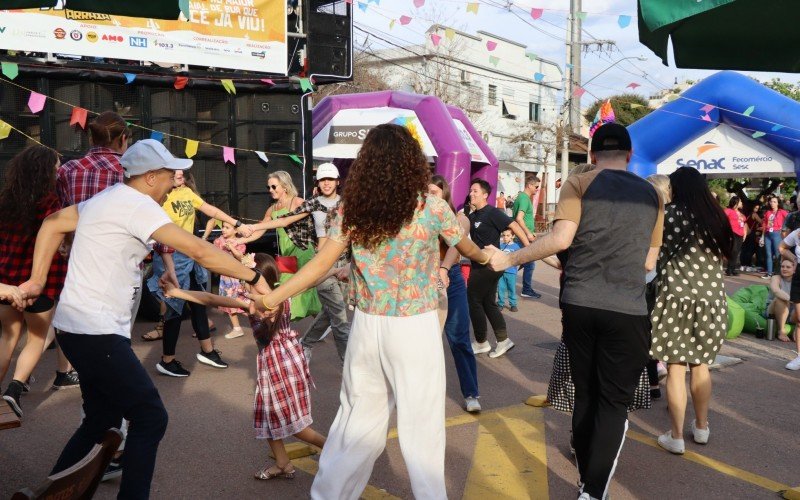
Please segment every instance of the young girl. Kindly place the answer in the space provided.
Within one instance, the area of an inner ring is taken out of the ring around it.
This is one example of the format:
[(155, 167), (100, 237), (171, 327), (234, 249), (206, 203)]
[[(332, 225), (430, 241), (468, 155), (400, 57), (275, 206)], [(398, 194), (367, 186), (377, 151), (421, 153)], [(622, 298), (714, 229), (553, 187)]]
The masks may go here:
[[(275, 465), (268, 464), (254, 474), (256, 479), (266, 480), (278, 477), (293, 478), (295, 472), (282, 441), (291, 435), (312, 445), (322, 448), (326, 439), (310, 427), (312, 420), (310, 411), (308, 366), (295, 331), (290, 328), (290, 305), (287, 299), (279, 307), (278, 314), (272, 319), (255, 315), (249, 315), (254, 337), (260, 349), (257, 358), (257, 386), (254, 403), (254, 426), (257, 431), (257, 438), (266, 439), (275, 457)], [(248, 300), (220, 296), (205, 292), (181, 290), (163, 282), (166, 296), (210, 306), (239, 308), (249, 310)], [(256, 268), (269, 283), (278, 283), (279, 273), (274, 258), (266, 254), (259, 253), (255, 255)]]
[[(236, 230), (233, 225), (223, 221), (222, 228), (222, 235), (214, 240), (214, 245), (224, 251), (233, 255), (236, 259), (241, 261), (246, 250), (246, 244), (236, 242)], [(243, 292), (242, 284), (239, 280), (226, 276), (220, 275), (219, 290), (219, 295), (223, 297), (227, 297), (236, 299), (242, 296)], [(244, 334), (239, 322), (238, 314), (244, 313), (240, 308), (219, 307), (220, 310), (228, 314), (232, 325), (232, 329), (229, 333), (225, 334), (225, 338), (232, 339), (243, 336)]]

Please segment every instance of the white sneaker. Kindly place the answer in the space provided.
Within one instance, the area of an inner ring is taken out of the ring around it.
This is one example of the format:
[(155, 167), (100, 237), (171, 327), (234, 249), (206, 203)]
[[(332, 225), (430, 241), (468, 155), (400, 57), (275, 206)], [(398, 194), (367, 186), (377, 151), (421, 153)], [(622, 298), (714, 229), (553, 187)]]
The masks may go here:
[(696, 421), (693, 419), (691, 423), (691, 428), (693, 435), (693, 439), (696, 443), (701, 444), (707, 444), (709, 439), (710, 431), (710, 427), (707, 422), (706, 429), (700, 429), (696, 427)]
[(472, 342), (472, 348), (475, 355), (486, 353), (491, 351), (491, 346), (488, 341), (482, 343)]
[(225, 334), (224, 338), (228, 339), (232, 339), (237, 338), (244, 336), (243, 328), (239, 327), (233, 327), (229, 333)]
[(789, 370), (793, 370), (795, 371), (800, 370), (800, 355), (785, 365), (785, 368)]
[(467, 412), (474, 413), (481, 411), (481, 406), (477, 398), (471, 396), (466, 398), (465, 399), (465, 408)]
[(307, 363), (310, 363), (312, 355), (312, 349), (308, 347), (304, 346), (303, 347), (303, 352)]
[(683, 439), (676, 439), (672, 437), (672, 433), (671, 430), (658, 437), (658, 443), (661, 447), (670, 452), (674, 454), (684, 454), (685, 450), (685, 444)]
[(489, 358), (496, 358), (502, 356), (507, 352), (511, 350), (515, 345), (512, 340), (507, 338), (506, 340), (500, 342), (496, 345), (495, 350), (489, 353)]

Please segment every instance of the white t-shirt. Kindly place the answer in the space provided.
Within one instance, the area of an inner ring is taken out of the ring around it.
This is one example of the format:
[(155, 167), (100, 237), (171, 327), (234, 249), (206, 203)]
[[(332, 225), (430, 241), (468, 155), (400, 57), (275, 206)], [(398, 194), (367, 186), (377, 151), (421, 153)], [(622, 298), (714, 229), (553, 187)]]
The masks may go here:
[(800, 228), (790, 233), (783, 241), (784, 244), (789, 247), (794, 247), (795, 254), (797, 263), (800, 263)]
[(96, 335), (118, 334), (129, 339), (132, 323), (132, 308), (136, 301), (142, 282), (142, 262), (150, 251), (153, 243), (151, 236), (157, 229), (172, 222), (165, 211), (150, 197), (120, 182), (78, 205), (79, 219), (70, 256), (65, 284), (54, 316), (53, 325), (60, 330), (70, 333)]
[[(319, 238), (326, 237), (327, 233), (325, 225), (328, 213), (320, 211), (314, 211), (312, 214), (316, 235)], [(323, 196), (319, 196), (317, 199), (322, 205), (329, 209), (335, 206), (340, 201), (340, 197), (338, 194), (332, 199)]]

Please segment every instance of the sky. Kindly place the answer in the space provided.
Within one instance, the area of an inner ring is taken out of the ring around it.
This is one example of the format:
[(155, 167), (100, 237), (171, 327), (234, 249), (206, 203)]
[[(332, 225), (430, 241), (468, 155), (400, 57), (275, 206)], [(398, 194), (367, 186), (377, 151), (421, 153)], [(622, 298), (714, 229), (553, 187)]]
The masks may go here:
[[(403, 45), (424, 43), (425, 31), (434, 21), (473, 34), (480, 29), (526, 45), (529, 51), (564, 66), (566, 57), (565, 39), (570, 0), (471, 0), (479, 2), (478, 13), (467, 12), (467, 2), (463, 0), (353, 0), (356, 26)], [(639, 42), (636, 15), (636, 0), (583, 0), (583, 10), (587, 15), (583, 23), (583, 42), (594, 39), (615, 41), (615, 48), (585, 51), (582, 61), (582, 82), (586, 82), (603, 71), (609, 69), (585, 86), (587, 91), (581, 101), (582, 109), (589, 107), (595, 99), (632, 91), (626, 88), (631, 82), (641, 85), (634, 91), (645, 98), (673, 85), (675, 81), (698, 80), (716, 72), (676, 68), (672, 62), (667, 67), (646, 47)], [(800, 79), (798, 74), (746, 72), (758, 80), (767, 81), (775, 77), (796, 84)], [(619, 24), (619, 15), (631, 16), (630, 25), (623, 29)], [(384, 48), (386, 44), (372, 37), (370, 41), (373, 50)], [(531, 8), (545, 9), (540, 18), (535, 20), (531, 15)], [(365, 34), (356, 28), (355, 45), (364, 40)], [(621, 58), (643, 56), (645, 60), (628, 59), (608, 68)], [(407, 25), (402, 25), (399, 20), (404, 15), (412, 19)], [(366, 4), (366, 12), (357, 7), (359, 3)], [(414, 4), (423, 4), (419, 9)]]

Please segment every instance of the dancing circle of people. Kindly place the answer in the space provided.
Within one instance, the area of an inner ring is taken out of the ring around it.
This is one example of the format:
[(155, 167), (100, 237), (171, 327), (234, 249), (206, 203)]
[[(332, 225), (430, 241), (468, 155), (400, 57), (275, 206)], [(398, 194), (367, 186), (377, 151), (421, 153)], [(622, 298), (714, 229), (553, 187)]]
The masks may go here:
[[(415, 498), (445, 499), (445, 370), (441, 332), (448, 340), (466, 412), (481, 412), (476, 356), (501, 357), (514, 348), (502, 311), (518, 312), (517, 271), (523, 269), (522, 298), (541, 297), (532, 287), (533, 263), (539, 259), (559, 270), (563, 330), (546, 398), (556, 409), (572, 413), (572, 445), (578, 468), (579, 499), (605, 498), (625, 438), (628, 411), (649, 407), (660, 396), (659, 379), (665, 375), (671, 428), (658, 438), (658, 445), (675, 454), (684, 453), (687, 365), (694, 413), (688, 428), (696, 443), (709, 442), (710, 366), (727, 332), (722, 260), (739, 261), (745, 218), (722, 210), (697, 169), (681, 168), (670, 175), (643, 179), (625, 170), (633, 152), (627, 129), (614, 123), (601, 126), (592, 139), (589, 164), (577, 167), (564, 182), (551, 231), (536, 237), (532, 199), (541, 181), (529, 174), (508, 216), (505, 195), (501, 208), (490, 205), (491, 185), (474, 178), (462, 210), (456, 207), (446, 178), (433, 175), (416, 139), (401, 125), (379, 125), (368, 133), (339, 194), (340, 173), (333, 163), (316, 169), (316, 198), (303, 201), (287, 172), (270, 172), (266, 186), (274, 202), (260, 222), (244, 224), (199, 197), (190, 176), (192, 160), (175, 158), (160, 142), (148, 138), (129, 145), (131, 133), (122, 117), (107, 111), (88, 125), (92, 147), (85, 157), (60, 165), (57, 153), (43, 146), (30, 146), (9, 162), (0, 201), (0, 219), (5, 227), (0, 238), (0, 381), (5, 376), (24, 325), (29, 333), (3, 397), (20, 418), (23, 414), (20, 398), (44, 349), (55, 337), (61, 354), (53, 388), (80, 387), (84, 407), (81, 423), (55, 462), (54, 474), (79, 462), (110, 428), (121, 428), (127, 436), (103, 478), (121, 476), (119, 498), (148, 498), (159, 444), (167, 429), (168, 415), (149, 373), (131, 349), (131, 332), (143, 289), (142, 262), (153, 253), (153, 275), (143, 285), (161, 301), (160, 320), (142, 339), (162, 342), (162, 355), (154, 370), (167, 377), (190, 377), (176, 355), (183, 310), (188, 303), (199, 363), (221, 370), (229, 367), (213, 344), (206, 306), (220, 307), (232, 323), (226, 339), (244, 336), (239, 316), (247, 316), (258, 350), (253, 416), (256, 438), (266, 439), (275, 460), (255, 470), (256, 479), (291, 478), (296, 473), (282, 441), (293, 436), (322, 450), (310, 495), (314, 498), (356, 499), (364, 492), (375, 462), (385, 447), (390, 416), (396, 408), (400, 444)], [(342, 366), (341, 404), (326, 437), (312, 429), (309, 363), (313, 349), (330, 328)], [(800, 231), (781, 240), (769, 232), (767, 251), (785, 254), (789, 262), (773, 280), (777, 298), (774, 313), (785, 322), (796, 287), (784, 286), (794, 272), (793, 247), (800, 262)], [(247, 246), (272, 228), (278, 231), (279, 256), (247, 252)], [(193, 235), (198, 211), (210, 218), (202, 239)], [(302, 336), (292, 328), (292, 321), (315, 315), (315, 320)], [(210, 293), (208, 270), (220, 275), (219, 293)], [(207, 240), (215, 223), (221, 223), (221, 235), (210, 244)], [(494, 335), (494, 346), (488, 336), (487, 320)]]

